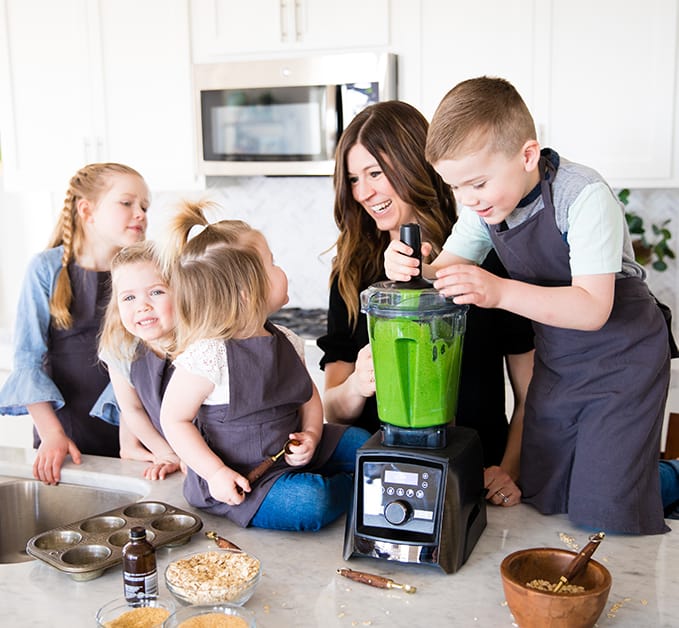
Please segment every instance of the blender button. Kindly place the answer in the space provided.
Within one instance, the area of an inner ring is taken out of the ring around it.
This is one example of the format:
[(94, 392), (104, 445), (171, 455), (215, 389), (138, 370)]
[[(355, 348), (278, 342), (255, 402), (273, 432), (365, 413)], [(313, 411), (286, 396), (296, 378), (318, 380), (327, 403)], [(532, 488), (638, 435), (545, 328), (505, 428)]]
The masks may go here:
[(421, 486), (426, 489), (429, 485), (428, 482), (424, 481), (426, 482), (422, 482)]
[(414, 495), (414, 493), (413, 489), (408, 489), (406, 492), (406, 496), (411, 497), (415, 496)]
[(404, 494), (404, 489), (402, 488), (398, 488), (396, 492), (397, 495), (399, 496), (403, 496)]
[(393, 487), (388, 487), (386, 490), (387, 494), (389, 495), (393, 495), (394, 493), (395, 492)]
[(425, 497), (424, 496), (424, 491), (420, 490), (419, 489), (416, 493), (416, 497), (421, 498)]
[(426, 480), (427, 479), (429, 478), (429, 474), (426, 472), (425, 471), (422, 475), (422, 478)]

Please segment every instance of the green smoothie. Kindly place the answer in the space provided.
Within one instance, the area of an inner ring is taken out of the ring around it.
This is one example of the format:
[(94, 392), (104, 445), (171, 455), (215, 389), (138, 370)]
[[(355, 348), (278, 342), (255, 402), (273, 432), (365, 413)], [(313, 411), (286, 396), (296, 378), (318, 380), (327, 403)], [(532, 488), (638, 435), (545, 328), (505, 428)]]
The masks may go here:
[(368, 316), (370, 342), (375, 370), (377, 406), (380, 420), (396, 426), (410, 428), (425, 428), (453, 422), (457, 406), (464, 323), (459, 331), (456, 315), (425, 317), (382, 317), (373, 314)]

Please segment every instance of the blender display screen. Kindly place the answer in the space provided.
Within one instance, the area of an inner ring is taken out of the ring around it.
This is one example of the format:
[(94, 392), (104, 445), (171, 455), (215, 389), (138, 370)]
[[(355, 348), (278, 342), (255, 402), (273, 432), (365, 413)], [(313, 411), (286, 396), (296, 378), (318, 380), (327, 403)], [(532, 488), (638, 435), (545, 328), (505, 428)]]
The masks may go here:
[(410, 473), (401, 471), (387, 470), (384, 471), (384, 482), (389, 483), (413, 486), (417, 486), (419, 482), (419, 475), (416, 473)]

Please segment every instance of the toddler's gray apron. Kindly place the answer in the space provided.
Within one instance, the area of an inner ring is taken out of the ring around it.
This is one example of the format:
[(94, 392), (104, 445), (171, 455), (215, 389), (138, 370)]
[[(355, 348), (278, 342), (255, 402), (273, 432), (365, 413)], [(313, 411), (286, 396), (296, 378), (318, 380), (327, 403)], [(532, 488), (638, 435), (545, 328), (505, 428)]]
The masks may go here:
[(130, 373), (131, 381), (142, 404), (153, 425), (162, 436), (163, 432), (160, 422), (160, 410), (163, 396), (174, 369), (170, 358), (160, 357), (147, 347), (143, 346), (138, 349), (135, 361), (131, 364)]
[[(524, 501), (533, 505), (543, 514), (567, 513), (573, 523), (591, 528), (623, 533), (652, 534), (666, 532), (660, 494), (658, 465), (661, 431), (670, 373), (667, 329), (661, 312), (644, 282), (636, 277), (616, 280), (613, 309), (607, 323), (599, 331), (582, 331), (559, 328), (534, 322), (536, 350), (534, 372), (527, 397), (522, 446), (520, 482)], [(500, 225), (489, 228), (494, 247), (512, 278), (536, 285), (553, 286), (571, 285), (568, 245), (557, 227), (551, 193), (553, 169), (548, 180), (545, 176), (546, 159), (542, 158), (540, 164), (543, 209), (517, 227), (503, 231)]]
[[(81, 453), (114, 457), (119, 457), (120, 448), (118, 427), (90, 415), (90, 411), (109, 382), (108, 372), (98, 359), (97, 338), (104, 312), (110, 297), (110, 273), (89, 271), (71, 262), (68, 269), (73, 291), (71, 310), (73, 323), (70, 329), (58, 329), (50, 323), (47, 358), (47, 371), (65, 399), (65, 406), (56, 412), (66, 434), (75, 442)], [(34, 447), (38, 446), (40, 441), (34, 429)]]
[[(225, 405), (202, 405), (197, 417), (197, 425), (209, 447), (230, 467), (244, 475), (268, 457), (278, 453), (286, 443), (289, 434), (301, 430), (298, 408), (312, 397), (312, 383), (308, 371), (290, 342), (274, 325), (267, 323), (266, 328), (272, 335), (239, 340), (233, 339), (226, 342), (229, 377), (230, 403)], [(206, 481), (189, 468), (184, 485), (184, 496), (191, 505), (204, 509), (211, 513), (225, 516), (244, 528), (256, 513), (275, 480), (285, 473), (299, 471), (310, 472), (322, 466), (331, 456), (345, 430), (344, 426), (324, 424), (322, 437), (310, 464), (304, 467), (289, 467), (282, 457), (252, 486), (252, 490), (239, 506), (230, 506), (211, 497)]]

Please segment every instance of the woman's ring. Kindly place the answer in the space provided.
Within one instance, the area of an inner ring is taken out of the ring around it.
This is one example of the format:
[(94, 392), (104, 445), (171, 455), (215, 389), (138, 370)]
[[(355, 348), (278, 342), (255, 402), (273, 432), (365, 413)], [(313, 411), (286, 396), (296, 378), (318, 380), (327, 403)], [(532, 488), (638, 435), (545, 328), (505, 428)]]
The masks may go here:
[(502, 498), (502, 502), (505, 504), (509, 502), (510, 497), (506, 495), (500, 490), (498, 490), (495, 494), (500, 496)]

